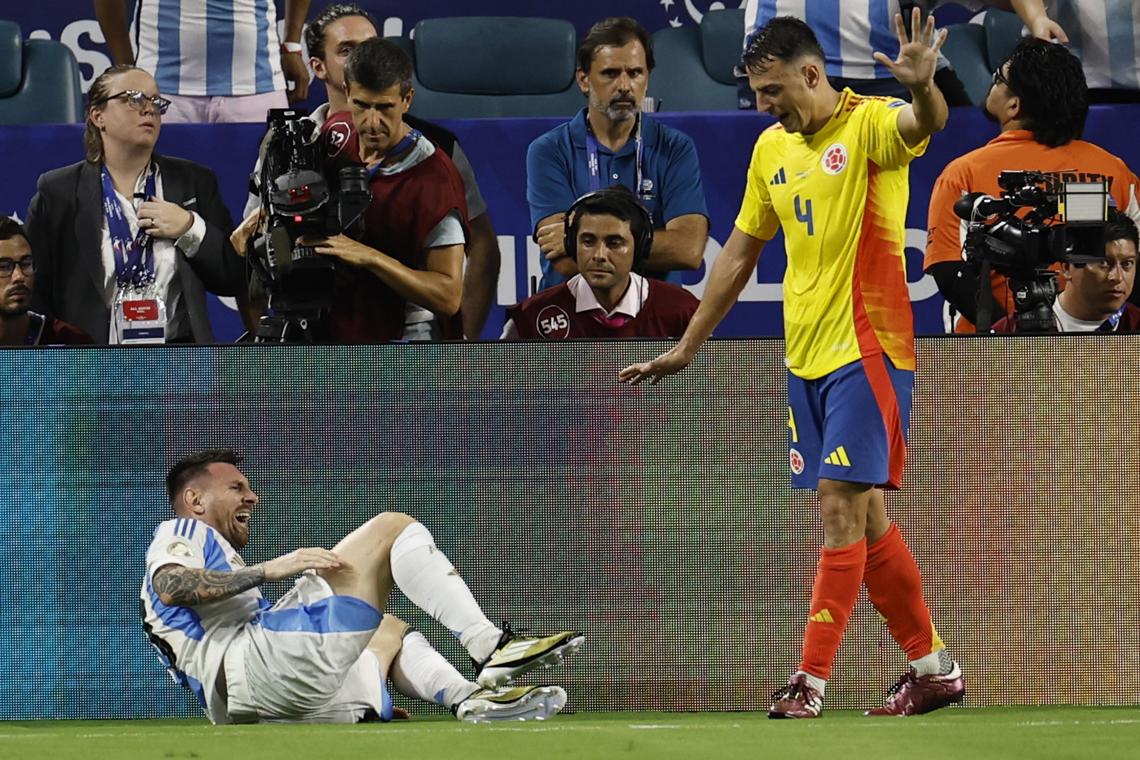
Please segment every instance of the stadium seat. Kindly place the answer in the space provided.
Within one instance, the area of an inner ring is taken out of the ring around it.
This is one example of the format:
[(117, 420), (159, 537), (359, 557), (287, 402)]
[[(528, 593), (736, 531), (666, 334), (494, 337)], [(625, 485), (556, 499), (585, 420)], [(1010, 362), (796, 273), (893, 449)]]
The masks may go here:
[(983, 26), (979, 24), (964, 23), (947, 26), (948, 34), (942, 50), (951, 63), (973, 104), (980, 104), (984, 101), (992, 81), (992, 69), (988, 64), (985, 34)]
[(1022, 36), (1023, 24), (1015, 14), (1010, 12), (988, 9), (981, 24), (962, 23), (949, 26), (947, 40), (942, 51), (951, 62), (972, 101), (979, 105), (984, 101), (992, 80), (992, 74), (1006, 59)]
[(699, 26), (666, 27), (653, 34), (653, 42), (656, 67), (650, 79), (649, 93), (659, 104), (659, 111), (735, 110), (737, 106), (737, 92), (733, 69), (740, 59), (743, 36), (743, 9), (713, 10), (705, 14)]
[(0, 20), (0, 124), (74, 123), (82, 120), (83, 111), (79, 69), (73, 53), (63, 44), (49, 40), (24, 40), (18, 25), (13, 22)]
[(735, 67), (740, 63), (743, 47), (744, 8), (709, 11), (704, 15), (700, 24), (702, 57), (706, 70), (711, 77), (718, 82), (736, 87)]
[(414, 115), (427, 119), (529, 116), (571, 116), (586, 103), (575, 81), (576, 32), (571, 22), (555, 19), (512, 17), (427, 18), (416, 25), (412, 37), (414, 50), (416, 95), (411, 110)]
[(987, 58), (991, 72), (1004, 62), (1017, 44), (1023, 33), (1024, 25), (1018, 16), (1014, 13), (992, 9), (988, 9), (986, 13), (982, 24), (985, 30), (986, 40)]

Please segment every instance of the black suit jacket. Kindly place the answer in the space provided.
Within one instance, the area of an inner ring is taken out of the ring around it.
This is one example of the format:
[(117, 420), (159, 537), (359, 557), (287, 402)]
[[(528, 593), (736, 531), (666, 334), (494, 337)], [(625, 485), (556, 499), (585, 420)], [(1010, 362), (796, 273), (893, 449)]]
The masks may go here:
[[(84, 161), (41, 174), (27, 214), (26, 226), (36, 268), (32, 308), (80, 327), (99, 343), (107, 343), (111, 308), (105, 299), (105, 274), (101, 249), (103, 219), (100, 165)], [(214, 342), (206, 307), (206, 290), (225, 296), (236, 296), (246, 289), (246, 264), (229, 243), (233, 222), (220, 196), (215, 175), (209, 168), (184, 159), (153, 155), (160, 172), (164, 199), (199, 214), (206, 223), (206, 234), (197, 252), (190, 259), (176, 248), (177, 270), (193, 339), (199, 343)]]

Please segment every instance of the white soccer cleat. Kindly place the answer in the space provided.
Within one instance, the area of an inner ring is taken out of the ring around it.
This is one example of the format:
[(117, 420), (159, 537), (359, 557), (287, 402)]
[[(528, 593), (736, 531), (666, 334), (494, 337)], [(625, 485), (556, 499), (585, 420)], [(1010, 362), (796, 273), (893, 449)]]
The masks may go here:
[(521, 686), (508, 689), (479, 689), (466, 698), (455, 707), (455, 715), (459, 720), (474, 723), (509, 720), (544, 720), (557, 714), (565, 705), (568, 696), (560, 686)]

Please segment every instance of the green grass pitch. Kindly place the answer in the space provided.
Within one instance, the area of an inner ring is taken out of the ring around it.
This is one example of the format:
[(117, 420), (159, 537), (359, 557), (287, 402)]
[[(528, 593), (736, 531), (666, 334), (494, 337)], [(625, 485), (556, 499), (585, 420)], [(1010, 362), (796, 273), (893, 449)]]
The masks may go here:
[(894, 758), (1108, 758), (1140, 756), (1140, 708), (1021, 707), (950, 709), (908, 719), (869, 719), (854, 711), (831, 711), (812, 721), (769, 721), (763, 713), (605, 713), (561, 715), (547, 722), (468, 725), (440, 716), (391, 723), (350, 726), (270, 725), (212, 727), (202, 720), (48, 721), (0, 723), (0, 758), (76, 760), (238, 760), (435, 759), (648, 758), (713, 759), (788, 757), (846, 760)]

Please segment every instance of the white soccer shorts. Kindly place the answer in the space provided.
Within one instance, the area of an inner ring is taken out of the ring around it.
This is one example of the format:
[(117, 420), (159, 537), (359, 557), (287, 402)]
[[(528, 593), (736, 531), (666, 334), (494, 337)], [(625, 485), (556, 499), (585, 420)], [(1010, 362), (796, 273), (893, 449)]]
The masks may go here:
[(358, 722), (373, 712), (383, 720), (392, 718), (392, 702), (385, 685), (386, 678), (375, 656), (366, 647), (382, 620), (381, 612), (358, 598), (335, 595), (327, 582), (311, 570), (300, 577), (291, 590), (270, 609), (260, 612), (236, 637), (225, 655), (229, 715), (235, 723), (266, 721), (341, 723)]

